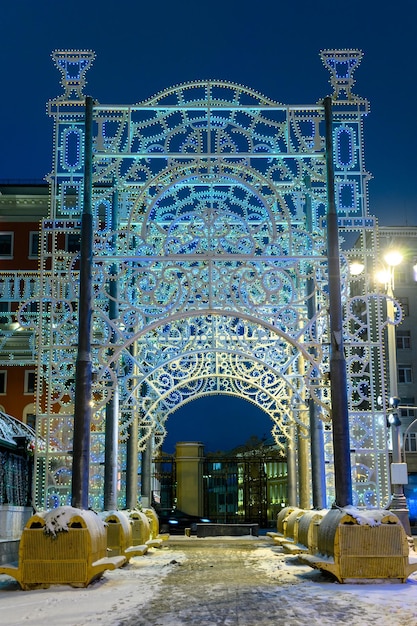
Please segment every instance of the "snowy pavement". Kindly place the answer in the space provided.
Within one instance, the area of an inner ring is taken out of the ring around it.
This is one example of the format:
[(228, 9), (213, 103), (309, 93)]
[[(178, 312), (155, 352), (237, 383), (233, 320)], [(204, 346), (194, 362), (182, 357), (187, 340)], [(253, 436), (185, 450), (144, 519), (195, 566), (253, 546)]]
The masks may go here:
[(348, 624), (352, 626), (388, 625), (393, 626), (414, 626), (417, 622), (417, 573), (411, 575), (405, 584), (382, 583), (376, 584), (340, 584), (328, 575), (298, 563), (297, 558), (286, 554), (268, 538), (213, 540), (190, 538), (175, 538), (161, 549), (152, 549), (146, 556), (133, 558), (124, 568), (105, 573), (104, 577), (84, 590), (64, 586), (55, 586), (45, 590), (21, 591), (13, 579), (0, 574), (0, 623), (5, 625), (52, 626), (210, 626), (297, 626), (329, 624)]

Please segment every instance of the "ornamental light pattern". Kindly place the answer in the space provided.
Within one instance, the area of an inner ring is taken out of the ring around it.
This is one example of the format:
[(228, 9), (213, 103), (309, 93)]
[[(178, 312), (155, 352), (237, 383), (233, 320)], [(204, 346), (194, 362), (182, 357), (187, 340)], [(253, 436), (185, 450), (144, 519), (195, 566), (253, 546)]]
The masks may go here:
[[(94, 105), (93, 176), (93, 356), (91, 505), (99, 509), (102, 503), (105, 409), (117, 390), (119, 401), (119, 465), (124, 470), (126, 442), (132, 422), (139, 417), (138, 451), (152, 438), (159, 447), (165, 438), (167, 418), (186, 402), (209, 395), (227, 394), (248, 400), (271, 416), (271, 431), (282, 451), (309, 437), (308, 404), (312, 401), (326, 428), (328, 503), (333, 497), (329, 404), (328, 284), (325, 229), (326, 183), (323, 103), (302, 106), (281, 104), (241, 85), (215, 80), (202, 80), (175, 86), (135, 105)], [(64, 94), (48, 102), (48, 112), (55, 124), (50, 215), (42, 224), (39, 294), (21, 298), (19, 324), (36, 332), (38, 361), (38, 432), (48, 444), (36, 453), (37, 503), (40, 508), (69, 503), (70, 492), (75, 364), (77, 344), (79, 265), (78, 241), (84, 182), (84, 76), (94, 59), (93, 51), (54, 51), (53, 58), (62, 75)], [(362, 280), (349, 276), (350, 247), (344, 244), (342, 269), (352, 446), (356, 451), (354, 495), (357, 506), (382, 506), (388, 495), (385, 425), (374, 399), (386, 386), (382, 363), (383, 318), (379, 325), (370, 321), (382, 315), (382, 300)], [(376, 222), (367, 209), (367, 174), (364, 166), (362, 121), (368, 112), (368, 102), (353, 94), (353, 74), (363, 54), (356, 50), (327, 50), (320, 53), (325, 66), (330, 70), (334, 109), (334, 154), (336, 195), (341, 241), (358, 238), (355, 253), (371, 265), (376, 245)]]

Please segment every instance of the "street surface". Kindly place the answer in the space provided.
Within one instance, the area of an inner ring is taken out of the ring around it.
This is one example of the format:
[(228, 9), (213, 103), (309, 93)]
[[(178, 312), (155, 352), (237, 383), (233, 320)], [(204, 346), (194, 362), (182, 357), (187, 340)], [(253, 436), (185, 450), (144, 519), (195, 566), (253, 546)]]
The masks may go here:
[[(369, 626), (374, 623), (395, 626), (414, 626), (417, 622), (417, 581), (409, 582), (405, 585), (390, 584), (374, 585), (340, 585), (329, 575), (299, 564), (295, 556), (286, 555), (267, 538), (257, 540), (210, 541), (194, 539), (172, 541), (170, 546), (182, 549), (185, 557), (171, 563), (174, 567), (166, 577), (158, 593), (134, 616), (121, 619), (120, 626), (210, 626), (214, 625), (235, 626), (301, 626), (316, 624), (349, 624), (353, 626)], [(403, 600), (394, 601), (399, 590), (410, 591), (411, 606), (403, 606)], [(380, 598), (373, 600), (373, 592), (384, 594), (388, 601), (381, 605)]]
[(194, 537), (172, 537), (161, 549), (152, 548), (144, 557), (135, 557), (123, 568), (105, 572), (103, 577), (86, 588), (79, 589), (64, 585), (52, 586), (48, 589), (22, 591), (14, 579), (0, 574), (0, 624), (6, 626), (279, 626), (349, 625), (354, 626), (415, 626), (417, 622), (417, 572), (410, 576), (405, 584), (384, 582), (377, 584), (339, 584), (329, 575), (300, 564), (295, 556), (288, 555), (268, 537), (198, 539)]

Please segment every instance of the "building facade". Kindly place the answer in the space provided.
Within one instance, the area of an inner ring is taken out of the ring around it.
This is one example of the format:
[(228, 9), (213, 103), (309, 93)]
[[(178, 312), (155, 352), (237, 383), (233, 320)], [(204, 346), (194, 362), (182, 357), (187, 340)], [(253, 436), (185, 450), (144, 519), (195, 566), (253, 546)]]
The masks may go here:
[[(383, 259), (386, 250), (397, 250), (401, 255), (403, 260), (394, 268), (393, 281), (393, 294), (401, 309), (399, 313), (399, 322), (395, 327), (397, 379), (399, 405), (398, 414), (401, 422), (400, 426), (403, 458), (407, 462), (409, 483), (403, 488), (407, 497), (412, 524), (417, 522), (417, 226), (379, 227), (379, 244), (380, 254)], [(386, 352), (387, 362), (390, 358), (387, 347)]]
[[(2, 278), (2, 284), (0, 304), (0, 410), (34, 427), (35, 423), (34, 399), (36, 375), (36, 347), (34, 332), (21, 328), (16, 314), (21, 302), (36, 293), (39, 282), (39, 232), (41, 220), (49, 213), (49, 196), (48, 187), (45, 183), (31, 184), (0, 184), (0, 267)], [(38, 314), (34, 309), (33, 314)]]

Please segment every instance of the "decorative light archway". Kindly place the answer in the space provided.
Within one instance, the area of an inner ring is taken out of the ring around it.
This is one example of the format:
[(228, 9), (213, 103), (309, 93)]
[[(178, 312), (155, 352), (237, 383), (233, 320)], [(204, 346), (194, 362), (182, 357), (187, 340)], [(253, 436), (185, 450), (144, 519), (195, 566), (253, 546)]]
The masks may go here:
[[(95, 375), (92, 399), (95, 403), (92, 438), (98, 466), (102, 461), (104, 419), (101, 411), (117, 390), (120, 398), (120, 433), (123, 440), (131, 415), (144, 411), (148, 433), (158, 431), (162, 411), (170, 411), (190, 397), (184, 391), (194, 387), (195, 396), (204, 396), (216, 389), (251, 398), (274, 418), (276, 439), (289, 435), (282, 414), (293, 420), (296, 412), (288, 413), (288, 392), (302, 401), (310, 398), (327, 410), (328, 333), (327, 312), (328, 285), (325, 228), (326, 186), (323, 105), (283, 105), (240, 85), (219, 81), (197, 81), (174, 87), (134, 106), (93, 105), (93, 217), (95, 229), (92, 272), (93, 310), (92, 356)], [(37, 454), (38, 502), (45, 506), (45, 494), (55, 491), (59, 500), (65, 502), (69, 492), (50, 481), (55, 466), (63, 467), (71, 462), (70, 452), (59, 445), (59, 432), (68, 426), (67, 408), (72, 406), (77, 335), (79, 260), (69, 243), (80, 229), (84, 179), (84, 74), (95, 56), (91, 51), (56, 51), (53, 57), (63, 76), (64, 94), (48, 103), (55, 122), (54, 170), (51, 174), (51, 214), (43, 223), (38, 338), (39, 346), (37, 399), (39, 431), (53, 444)], [(352, 94), (353, 72), (362, 57), (358, 51), (324, 51), (321, 59), (330, 70), (335, 103), (334, 123), (336, 190), (340, 230), (375, 233), (375, 221), (367, 212), (367, 175), (362, 162), (362, 117), (368, 112), (368, 102)], [(372, 395), (361, 383), (363, 377), (379, 381), (381, 366), (376, 339), (359, 332), (352, 315), (345, 334), (351, 339), (349, 381), (363, 397), (361, 408), (372, 419), (376, 409)], [(30, 326), (37, 321), (28, 299), (20, 308), (20, 324)], [(383, 473), (387, 454), (373, 447), (367, 458)], [(358, 361), (372, 354), (370, 369), (358, 374)], [(386, 484), (375, 490), (378, 505), (387, 493)], [(145, 403), (140, 388), (145, 382), (151, 391)], [(94, 469), (90, 480), (100, 485), (101, 473)], [(168, 382), (165, 391), (161, 371)]]

